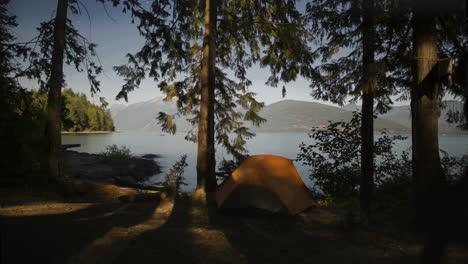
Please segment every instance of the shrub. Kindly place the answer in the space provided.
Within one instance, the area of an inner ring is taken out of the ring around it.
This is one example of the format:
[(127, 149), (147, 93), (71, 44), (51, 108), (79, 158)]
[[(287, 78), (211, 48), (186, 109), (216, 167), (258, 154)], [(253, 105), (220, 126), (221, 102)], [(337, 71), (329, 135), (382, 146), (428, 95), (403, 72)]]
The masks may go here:
[[(309, 145), (300, 143), (300, 151), (296, 160), (301, 161), (303, 165), (311, 166), (310, 177), (323, 200), (323, 205), (332, 205), (342, 207), (356, 202), (356, 197), (359, 190), (360, 174), (361, 144), (360, 124), (361, 116), (358, 112), (353, 112), (353, 118), (348, 122), (332, 122), (324, 129), (313, 128), (308, 136), (315, 142)], [(407, 139), (400, 135), (388, 135), (383, 131), (382, 136), (374, 142), (374, 159), (375, 163), (374, 174), (376, 207), (394, 207), (407, 203), (410, 199), (412, 183), (412, 174), (411, 149), (403, 151), (401, 155), (394, 154), (393, 147), (397, 141)], [(441, 150), (441, 165), (450, 184), (462, 175), (463, 167), (468, 163), (468, 156), (458, 158), (449, 156), (445, 151)]]
[(100, 154), (103, 162), (109, 164), (112, 168), (114, 172), (115, 178), (119, 180), (130, 181), (142, 181), (146, 180), (150, 177), (161, 172), (161, 168), (157, 162), (151, 159), (140, 158), (133, 155), (128, 147), (124, 146), (118, 146), (114, 144), (113, 145), (107, 146), (105, 151)]
[[(353, 111), (353, 118), (348, 122), (329, 122), (329, 125), (324, 129), (313, 128), (308, 136), (315, 142), (307, 146), (304, 142), (300, 144), (300, 152), (297, 157), (296, 161), (301, 161), (303, 165), (310, 166), (311, 172), (310, 177), (318, 189), (325, 195), (337, 198), (348, 198), (357, 195), (360, 180), (361, 142), (360, 126), (361, 114)], [(376, 162), (375, 166), (374, 179), (377, 184), (381, 183), (395, 171), (400, 168), (395, 154), (393, 151), (393, 146), (397, 140), (404, 140), (405, 137), (398, 135), (388, 136), (383, 131), (383, 136), (375, 141), (374, 151), (374, 155)]]
[(129, 148), (125, 146), (120, 146), (120, 147), (115, 144), (106, 147), (106, 150), (99, 154), (103, 157), (104, 161), (111, 162), (118, 162), (124, 160), (128, 160), (134, 158)]
[(218, 167), (218, 172), (217, 170), (216, 175), (218, 182), (222, 182), (223, 181), (232, 174), (233, 171), (238, 168), (243, 161), (249, 156), (247, 155), (240, 155), (237, 157), (233, 157), (235, 158), (231, 160), (223, 159), (220, 163)]
[(187, 156), (186, 154), (181, 156), (180, 160), (174, 163), (174, 164), (170, 170), (165, 176), (165, 184), (167, 187), (167, 192), (171, 195), (177, 195), (180, 191), (181, 184), (182, 185), (188, 185), (184, 182), (185, 178), (183, 176), (185, 168), (188, 165), (186, 161)]

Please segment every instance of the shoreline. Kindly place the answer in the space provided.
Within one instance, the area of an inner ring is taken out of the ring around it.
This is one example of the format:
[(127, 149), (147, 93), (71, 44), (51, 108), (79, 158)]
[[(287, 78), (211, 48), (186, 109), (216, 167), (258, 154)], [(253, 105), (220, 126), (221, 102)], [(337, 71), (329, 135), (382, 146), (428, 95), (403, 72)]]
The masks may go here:
[[(148, 130), (130, 130), (126, 131), (81, 131), (77, 132), (63, 131), (61, 133), (62, 135), (79, 134), (106, 134), (119, 133), (135, 131), (146, 131)], [(281, 133), (302, 134), (309, 134), (311, 131), (251, 131), (257, 134), (268, 133)], [(438, 136), (468, 136), (468, 129), (467, 131), (445, 132), (439, 132)], [(411, 132), (405, 132), (387, 131), (386, 135), (400, 135), (411, 136)], [(158, 136), (162, 136), (171, 135), (160, 131), (148, 131), (149, 132), (153, 132), (162, 133)], [(383, 135), (382, 131), (374, 131), (374, 135)], [(177, 131), (177, 133), (185, 133), (188, 131)]]
[(61, 134), (104, 134), (119, 133), (119, 131), (79, 131), (75, 132), (67, 131), (62, 131)]
[(103, 183), (113, 184), (117, 181), (124, 182), (138, 183), (146, 181), (149, 178), (161, 173), (161, 166), (157, 160), (160, 156), (156, 154), (146, 154), (152, 156), (149, 158), (134, 156), (127, 158), (121, 158), (118, 156), (107, 156), (103, 153), (97, 154), (93, 154), (71, 150), (66, 150), (61, 153), (63, 153), (64, 170), (65, 174), (75, 180), (86, 180)]

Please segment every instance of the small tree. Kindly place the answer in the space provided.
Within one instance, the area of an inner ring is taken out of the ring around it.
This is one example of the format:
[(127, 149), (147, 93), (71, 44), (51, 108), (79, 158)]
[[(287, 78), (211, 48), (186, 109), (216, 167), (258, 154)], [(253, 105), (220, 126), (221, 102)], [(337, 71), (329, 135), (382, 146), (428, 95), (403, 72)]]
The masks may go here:
[[(96, 44), (91, 43), (78, 32), (73, 26), (71, 20), (67, 18), (68, 10), (75, 14), (80, 13), (79, 9), (80, 2), (75, 0), (57, 0), (56, 17), (50, 21), (41, 23), (38, 29), (39, 35), (31, 41), (25, 44), (34, 46), (28, 52), (29, 66), (23, 71), (15, 76), (18, 77), (26, 77), (37, 80), (42, 91), (48, 91), (46, 127), (45, 132), (45, 138), (47, 143), (43, 165), (45, 174), (43, 174), (42, 182), (46, 183), (51, 180), (55, 182), (60, 182), (64, 180), (61, 150), (61, 138), (60, 134), (62, 126), (62, 115), (61, 111), (62, 103), (62, 90), (64, 83), (63, 64), (74, 65), (78, 72), (82, 72), (84, 67), (90, 84), (90, 88), (92, 93), (98, 92), (100, 83), (95, 77), (102, 72), (102, 67), (96, 62), (92, 58), (96, 56), (95, 50)], [(39, 51), (35, 49), (39, 47)]]
[[(310, 178), (315, 184), (316, 191), (335, 202), (348, 201), (358, 197), (361, 165), (360, 161), (361, 155), (360, 113), (354, 112), (352, 119), (348, 122), (332, 122), (324, 129), (313, 128), (309, 136), (313, 141), (311, 145), (300, 144), (300, 151), (296, 160), (301, 161), (303, 165), (310, 166)], [(395, 153), (394, 146), (397, 141), (405, 140), (406, 137), (399, 135), (386, 135), (384, 131), (382, 136), (375, 141), (374, 159), (376, 160), (375, 173), (375, 179), (376, 189), (374, 195), (378, 207), (397, 207), (403, 204), (408, 206), (412, 189), (412, 163), (410, 149), (404, 151), (400, 154)], [(458, 157), (451, 157), (444, 151), (440, 149), (442, 165), (445, 175), (453, 182), (460, 178), (463, 172), (463, 167), (466, 163), (468, 156)]]
[(185, 178), (183, 176), (185, 168), (188, 165), (186, 161), (187, 156), (186, 154), (181, 156), (180, 160), (174, 163), (174, 164), (170, 170), (165, 176), (165, 183), (167, 186), (168, 193), (171, 195), (177, 196), (180, 191), (180, 187), (183, 185), (188, 185), (184, 182)]
[[(358, 193), (359, 189), (361, 166), (361, 136), (360, 129), (361, 114), (353, 111), (353, 118), (348, 122), (330, 122), (328, 126), (324, 129), (313, 128), (309, 136), (315, 142), (310, 145), (303, 143), (300, 144), (300, 152), (297, 157), (297, 161), (301, 161), (303, 165), (311, 166), (311, 172), (310, 177), (313, 181), (318, 189), (325, 195), (340, 199), (354, 198)], [(375, 183), (378, 185), (391, 176), (392, 167), (398, 166), (397, 156), (393, 151), (393, 146), (396, 140), (404, 140), (406, 137), (399, 135), (388, 136), (383, 131), (383, 136), (375, 141), (374, 159), (380, 161), (375, 168)]]

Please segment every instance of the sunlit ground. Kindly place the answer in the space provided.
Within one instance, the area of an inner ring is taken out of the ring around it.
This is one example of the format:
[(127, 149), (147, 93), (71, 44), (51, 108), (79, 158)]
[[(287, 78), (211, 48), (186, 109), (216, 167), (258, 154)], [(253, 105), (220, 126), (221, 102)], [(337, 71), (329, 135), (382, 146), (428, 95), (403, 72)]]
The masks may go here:
[[(174, 201), (168, 198), (143, 202), (125, 203), (117, 202), (95, 203), (61, 203), (49, 201), (43, 201), (21, 205), (12, 203), (0, 208), (2, 219), (2, 233), (6, 251), (6, 263), (34, 263), (39, 259), (44, 263), (417, 263), (420, 249), (420, 240), (417, 235), (402, 231), (390, 223), (365, 226), (351, 226), (339, 210), (323, 209), (311, 209), (296, 216), (272, 215), (249, 212), (221, 213), (214, 208), (201, 206), (188, 195), (183, 195)], [(448, 250), (447, 263), (468, 263), (468, 252), (465, 244), (452, 244)]]

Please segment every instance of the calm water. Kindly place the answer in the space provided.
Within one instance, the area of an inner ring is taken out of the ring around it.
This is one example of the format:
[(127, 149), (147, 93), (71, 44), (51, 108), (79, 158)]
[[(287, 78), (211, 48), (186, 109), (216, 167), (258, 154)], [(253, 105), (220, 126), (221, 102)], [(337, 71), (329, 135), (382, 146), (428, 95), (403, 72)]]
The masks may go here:
[[(68, 134), (62, 136), (62, 144), (81, 144), (81, 146), (73, 149), (80, 152), (97, 153), (104, 151), (106, 146), (114, 144), (127, 146), (135, 155), (150, 154), (159, 154), (163, 156), (158, 160), (163, 167), (163, 173), (158, 176), (153, 177), (149, 182), (155, 182), (160, 181), (162, 177), (177, 160), (184, 154), (188, 154), (187, 162), (188, 166), (185, 171), (186, 182), (189, 184), (182, 189), (185, 191), (190, 191), (194, 190), (196, 182), (196, 144), (185, 140), (184, 141), (185, 133), (181, 132), (174, 135), (163, 135), (157, 132), (141, 131), (126, 131), (126, 132), (107, 134), (82, 134), (72, 135)], [(247, 148), (251, 155), (262, 154), (272, 154), (286, 157), (291, 159), (295, 159), (299, 151), (298, 145), (302, 142), (311, 142), (306, 133), (257, 133), (257, 136), (247, 142)], [(468, 136), (440, 136), (439, 141), (440, 147), (451, 155), (460, 156), (468, 153)], [(312, 184), (308, 177), (308, 168), (295, 163), (297, 169), (306, 185)], [(400, 142), (394, 147), (397, 153), (410, 147), (410, 138)], [(230, 158), (222, 148), (217, 148), (216, 158), (219, 162), (223, 157)]]

